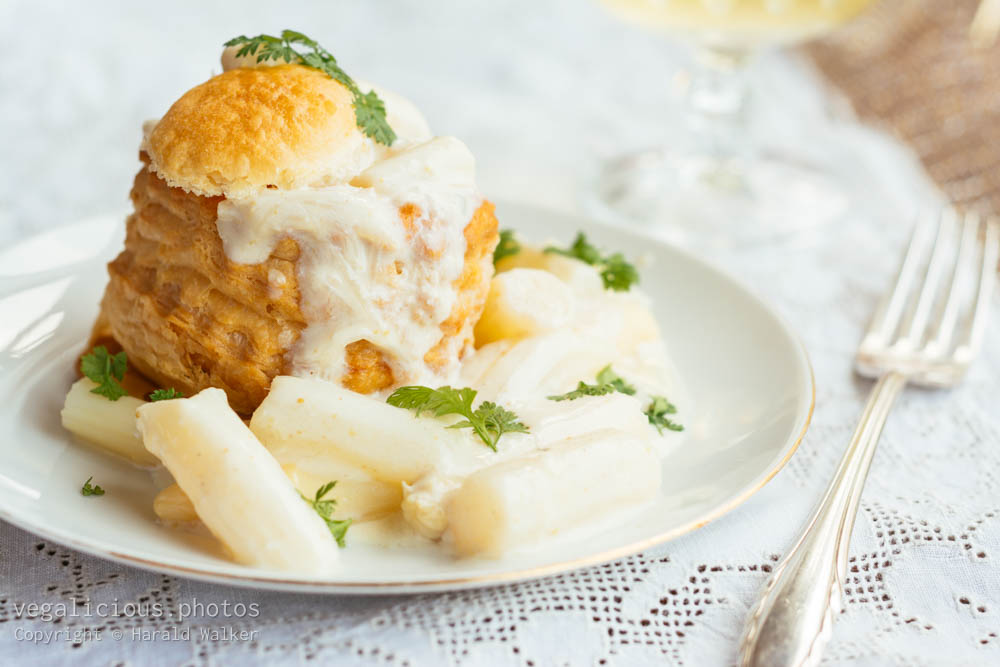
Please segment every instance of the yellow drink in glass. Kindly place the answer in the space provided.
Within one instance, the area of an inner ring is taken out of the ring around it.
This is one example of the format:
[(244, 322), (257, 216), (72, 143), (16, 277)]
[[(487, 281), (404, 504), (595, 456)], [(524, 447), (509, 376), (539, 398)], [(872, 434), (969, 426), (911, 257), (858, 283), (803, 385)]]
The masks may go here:
[(868, 6), (874, 0), (601, 0), (607, 7), (624, 18), (647, 28), (684, 34), (704, 43), (721, 48), (750, 48), (801, 41), (832, 30), (851, 19)]
[[(760, 105), (777, 119), (764, 124), (750, 122), (752, 77), (746, 75), (758, 52), (828, 33), (857, 15), (875, 0), (599, 0), (613, 14), (644, 29), (693, 42), (696, 56), (685, 66), (685, 76), (673, 77), (673, 83), (685, 91), (687, 127), (681, 130), (673, 123), (669, 139), (654, 147), (608, 160), (586, 195), (588, 204), (597, 214), (613, 220), (643, 225), (680, 243), (710, 241), (737, 244), (778, 238), (829, 223), (845, 212), (851, 200), (848, 179), (832, 160), (837, 151), (818, 148), (826, 133), (821, 118), (797, 140), (780, 137), (786, 125), (779, 116), (787, 110), (780, 100), (759, 95)], [(757, 131), (762, 127), (770, 128), (770, 133)]]

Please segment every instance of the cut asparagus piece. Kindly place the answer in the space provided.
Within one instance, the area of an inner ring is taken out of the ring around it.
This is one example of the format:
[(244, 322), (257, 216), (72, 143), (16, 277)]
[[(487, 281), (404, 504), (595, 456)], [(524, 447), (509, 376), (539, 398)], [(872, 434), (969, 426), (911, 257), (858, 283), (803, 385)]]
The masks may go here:
[(228, 404), (225, 392), (210, 387), (191, 398), (160, 401), (142, 406), (138, 411), (138, 425), (145, 447), (164, 464), (193, 505), (198, 516), (207, 527), (230, 551), (237, 562), (264, 568), (310, 574), (326, 574), (334, 568), (337, 560), (337, 545), (326, 524), (302, 498), (276, 460), (257, 440)]

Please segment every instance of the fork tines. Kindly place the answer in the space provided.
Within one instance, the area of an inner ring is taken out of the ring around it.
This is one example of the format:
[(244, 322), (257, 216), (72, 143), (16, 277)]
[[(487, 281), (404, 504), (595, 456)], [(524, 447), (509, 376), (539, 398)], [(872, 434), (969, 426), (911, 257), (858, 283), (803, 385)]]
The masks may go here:
[(875, 377), (891, 371), (903, 372), (912, 383), (945, 386), (956, 383), (977, 353), (984, 334), (990, 297), (1000, 257), (1000, 219), (971, 212), (960, 215), (951, 208), (938, 214), (926, 217), (917, 224), (893, 287), (877, 311), (858, 349), (856, 365), (859, 374)]

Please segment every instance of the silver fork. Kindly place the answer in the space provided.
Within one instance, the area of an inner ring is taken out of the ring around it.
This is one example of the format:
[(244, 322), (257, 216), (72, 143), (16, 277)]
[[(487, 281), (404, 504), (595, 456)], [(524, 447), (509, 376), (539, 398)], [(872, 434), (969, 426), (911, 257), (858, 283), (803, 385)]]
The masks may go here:
[(907, 384), (947, 388), (958, 383), (976, 355), (983, 339), (1000, 250), (1000, 223), (994, 218), (983, 221), (976, 213), (960, 216), (950, 210), (916, 227), (894, 285), (876, 313), (856, 352), (855, 369), (860, 375), (877, 379), (860, 421), (831, 482), (793, 547), (775, 570), (745, 628), (740, 654), (740, 665), (770, 667), (816, 665), (831, 634), (834, 615), (841, 609), (841, 591), (846, 571), (849, 542), (863, 488), (881, 431), (896, 397)]

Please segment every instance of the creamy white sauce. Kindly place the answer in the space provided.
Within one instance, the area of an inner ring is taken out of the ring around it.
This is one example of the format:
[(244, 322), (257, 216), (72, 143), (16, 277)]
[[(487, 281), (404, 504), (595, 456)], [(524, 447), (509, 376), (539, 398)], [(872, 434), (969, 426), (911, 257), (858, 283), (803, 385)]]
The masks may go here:
[[(444, 368), (428, 368), (423, 357), (442, 340), (441, 323), (449, 316), (458, 296), (453, 284), (463, 270), (466, 247), (463, 230), (482, 201), (474, 180), (475, 165), (472, 155), (458, 139), (432, 136), (423, 115), (408, 101), (388, 91), (375, 88), (386, 104), (388, 120), (398, 137), (392, 147), (383, 147), (357, 132), (352, 139), (361, 146), (331, 157), (331, 164), (322, 186), (293, 190), (265, 190), (248, 197), (224, 200), (218, 207), (218, 231), (229, 259), (250, 265), (265, 261), (282, 237), (296, 239), (301, 252), (297, 265), (300, 306), (308, 325), (289, 354), (290, 374), (339, 381), (345, 368), (344, 349), (349, 344), (364, 338), (379, 348), (392, 369), (396, 384), (445, 381), (456, 373), (462, 335), (450, 343)], [(224, 69), (254, 64), (245, 58), (236, 59), (233, 48), (223, 54)], [(399, 210), (409, 204), (419, 211), (411, 226), (404, 224)], [(358, 82), (362, 90), (374, 89), (370, 84)]]
[[(458, 296), (453, 284), (462, 273), (466, 246), (463, 230), (482, 200), (474, 183), (474, 162), (466, 147), (455, 138), (441, 137), (392, 151), (351, 180), (355, 183), (288, 191), (267, 189), (250, 198), (224, 200), (218, 207), (218, 230), (227, 256), (237, 263), (252, 264), (264, 262), (284, 236), (296, 239), (301, 252), (297, 265), (301, 309), (308, 325), (290, 353), (291, 374), (339, 381), (344, 371), (344, 348), (351, 343), (364, 338), (380, 349), (393, 370), (396, 383), (411, 383), (448, 377), (457, 367), (457, 353), (451, 366), (438, 371), (427, 367), (423, 356), (442, 339), (440, 324), (449, 316)], [(420, 210), (412, 225), (404, 225), (399, 209), (410, 203)]]

